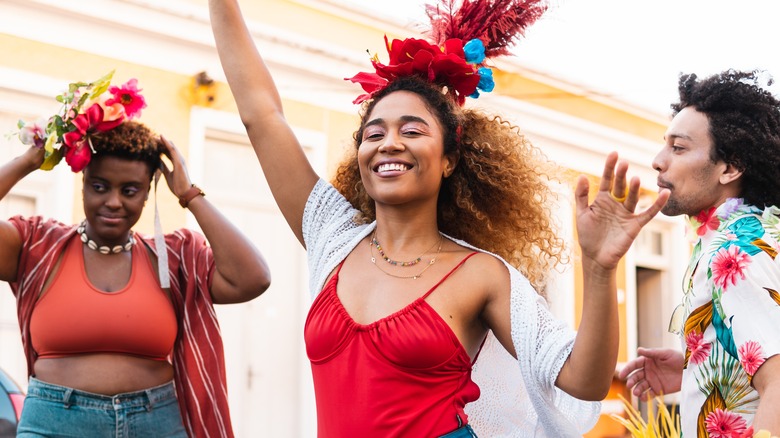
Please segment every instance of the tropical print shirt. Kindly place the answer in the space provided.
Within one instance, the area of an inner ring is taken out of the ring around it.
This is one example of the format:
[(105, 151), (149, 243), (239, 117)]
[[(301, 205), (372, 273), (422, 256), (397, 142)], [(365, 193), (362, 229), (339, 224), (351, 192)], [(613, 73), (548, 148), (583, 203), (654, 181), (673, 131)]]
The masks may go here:
[(730, 198), (724, 203), (688, 219), (689, 232), (695, 245), (683, 284), (684, 299), (679, 309), (682, 313), (681, 326), (669, 328), (679, 330), (685, 357), (681, 393), (681, 424), (684, 437), (729, 437), (752, 436), (752, 421), (759, 403), (759, 395), (751, 385), (752, 377), (765, 360), (780, 352), (780, 278), (780, 209), (772, 206), (762, 211), (738, 198)]

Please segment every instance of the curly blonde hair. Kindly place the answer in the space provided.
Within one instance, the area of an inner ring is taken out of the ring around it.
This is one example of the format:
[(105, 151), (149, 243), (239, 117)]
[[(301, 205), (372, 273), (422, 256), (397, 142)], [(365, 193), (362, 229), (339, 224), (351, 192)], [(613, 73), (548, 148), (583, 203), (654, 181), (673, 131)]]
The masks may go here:
[(564, 241), (556, 235), (551, 207), (555, 196), (549, 183), (560, 178), (562, 172), (522, 135), (518, 127), (500, 118), (472, 109), (462, 110), (443, 94), (426, 82), (412, 77), (396, 80), (365, 104), (361, 112), (361, 127), (354, 133), (355, 149), (340, 163), (333, 181), (334, 186), (362, 213), (361, 221), (368, 222), (375, 220), (375, 205), (361, 182), (357, 156), (357, 151), (366, 119), (377, 102), (390, 93), (402, 90), (414, 92), (422, 97), (428, 107), (440, 122), (444, 133), (445, 154), (454, 154), (460, 159), (452, 175), (442, 181), (438, 202), (438, 227), (444, 233), (502, 257), (527, 277), (535, 288), (542, 294), (550, 271), (563, 261)]

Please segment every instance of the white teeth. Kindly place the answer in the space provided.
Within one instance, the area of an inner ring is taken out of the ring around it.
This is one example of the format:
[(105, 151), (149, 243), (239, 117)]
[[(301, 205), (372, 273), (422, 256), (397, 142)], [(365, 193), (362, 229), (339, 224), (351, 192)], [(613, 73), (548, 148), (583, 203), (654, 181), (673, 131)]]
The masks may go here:
[(408, 166), (405, 165), (400, 163), (388, 163), (384, 164), (381, 164), (377, 169), (378, 172), (391, 171), (404, 171), (408, 169)]

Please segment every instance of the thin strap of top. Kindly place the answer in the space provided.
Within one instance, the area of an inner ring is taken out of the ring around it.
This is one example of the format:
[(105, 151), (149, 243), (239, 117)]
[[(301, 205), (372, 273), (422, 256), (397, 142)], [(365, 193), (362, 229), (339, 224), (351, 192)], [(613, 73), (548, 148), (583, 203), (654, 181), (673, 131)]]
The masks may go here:
[(425, 295), (423, 295), (421, 299), (425, 299), (442, 283), (461, 266), (470, 258), (474, 255), (478, 253), (476, 251), (469, 254), (465, 257), (452, 269), (437, 283), (432, 287), (430, 289)]
[(471, 363), (472, 367), (475, 364), (483, 348), (488, 336), (488, 334), (486, 334), (483, 339), (477, 352)]

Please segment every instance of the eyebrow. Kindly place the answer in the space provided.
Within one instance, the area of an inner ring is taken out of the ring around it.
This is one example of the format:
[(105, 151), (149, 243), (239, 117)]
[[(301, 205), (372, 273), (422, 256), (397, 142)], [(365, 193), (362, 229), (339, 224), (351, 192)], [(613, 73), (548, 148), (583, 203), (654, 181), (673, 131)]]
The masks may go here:
[(668, 139), (669, 138), (676, 138), (691, 141), (693, 141), (692, 137), (688, 135), (680, 133), (671, 133), (669, 134), (664, 136), (664, 140)]
[[(424, 119), (420, 117), (411, 115), (405, 115), (400, 117), (401, 122), (418, 122), (423, 124), (429, 126), (428, 122)], [(385, 119), (381, 118), (376, 118), (378, 119), (373, 119), (368, 122), (364, 125), (364, 128), (375, 125), (385, 124)]]
[[(108, 179), (97, 176), (88, 176), (86, 179), (89, 181), (95, 181), (110, 184), (112, 183)], [(144, 181), (127, 181), (119, 183), (120, 186), (135, 185), (142, 185)]]

